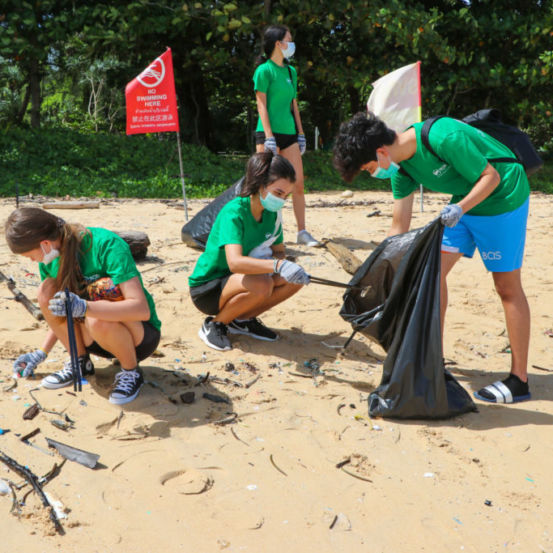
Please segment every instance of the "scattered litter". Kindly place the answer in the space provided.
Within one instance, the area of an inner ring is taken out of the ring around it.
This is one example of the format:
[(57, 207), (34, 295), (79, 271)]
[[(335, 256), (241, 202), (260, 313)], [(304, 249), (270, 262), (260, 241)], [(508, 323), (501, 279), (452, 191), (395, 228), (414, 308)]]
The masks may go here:
[(192, 391), (188, 391), (181, 394), (180, 393), (180, 398), (182, 402), (186, 404), (190, 404), (194, 402), (195, 400), (195, 393)]
[(424, 473), (423, 477), (426, 478), (432, 478), (436, 475), (435, 474), (431, 472), (428, 472)]
[(259, 373), (257, 376), (245, 384), (245, 388), (249, 388), (258, 381), (261, 376)]
[(246, 486), (247, 489), (251, 491), (255, 490), (257, 489), (257, 485), (253, 484), (249, 484), (251, 485)]
[(275, 469), (285, 476), (287, 476), (287, 473), (277, 466), (275, 462), (272, 454), (271, 453), (270, 458), (271, 464), (273, 465)]
[(221, 419), (214, 421), (213, 420), (213, 424), (218, 425), (224, 425), (229, 424), (235, 421), (238, 417), (237, 413), (231, 413), (230, 415)]
[(243, 443), (248, 446), (250, 445), (239, 437), (236, 433), (233, 427), (230, 428), (231, 433), (234, 437), (237, 440)]
[(366, 217), (370, 217), (377, 216), (381, 214), (381, 212), (380, 210), (376, 210), (372, 212), (367, 214)]
[(219, 396), (205, 392), (204, 392), (202, 397), (210, 401), (217, 403), (224, 403), (228, 404), (230, 403), (228, 399), (221, 396)]
[(65, 420), (55, 419), (50, 420), (50, 421), (52, 425), (62, 430), (66, 431), (74, 426), (71, 422)]
[(230, 362), (226, 362), (224, 367), (225, 371), (230, 372), (234, 371), (235, 369), (235, 368), (234, 364)]
[(11, 490), (9, 485), (6, 481), (2, 480), (0, 480), (0, 495), (5, 495), (9, 494)]
[(55, 513), (58, 518), (59, 519), (63, 519), (67, 518), (67, 514), (65, 509), (61, 501), (53, 499), (49, 494), (45, 492), (45, 495), (53, 509), (54, 509)]
[(532, 367), (538, 370), (540, 370), (546, 372), (553, 372), (553, 369), (551, 369), (543, 367), (536, 365), (532, 365)]
[(10, 431), (8, 430), (10, 429), (4, 429), (0, 428), (0, 435), (2, 435)]
[(484, 502), (485, 505), (491, 507), (492, 505), (492, 501), (487, 499)]
[(529, 477), (524, 478), (529, 482), (534, 483), (534, 480), (531, 478)]
[(49, 438), (45, 438), (49, 446), (55, 448), (62, 457), (81, 464), (90, 468), (94, 468), (95, 467), (100, 456), (96, 454), (81, 450), (65, 444), (56, 441)]
[(344, 347), (341, 345), (335, 345), (329, 344), (324, 341), (321, 341), (321, 344), (329, 348), (336, 349), (341, 349)]

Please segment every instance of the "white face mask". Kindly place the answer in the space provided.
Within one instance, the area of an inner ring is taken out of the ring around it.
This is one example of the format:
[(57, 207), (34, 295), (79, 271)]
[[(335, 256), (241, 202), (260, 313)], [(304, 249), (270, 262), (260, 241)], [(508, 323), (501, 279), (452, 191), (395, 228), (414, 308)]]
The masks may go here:
[(295, 47), (295, 43), (293, 42), (288, 42), (287, 44), (287, 48), (282, 50), (283, 55), (286, 59), (290, 59), (294, 54), (296, 49)]
[(40, 244), (43, 254), (43, 258), (42, 263), (44, 264), (48, 264), (50, 263), (60, 255), (60, 251), (51, 246), (50, 252), (46, 253), (42, 244)]

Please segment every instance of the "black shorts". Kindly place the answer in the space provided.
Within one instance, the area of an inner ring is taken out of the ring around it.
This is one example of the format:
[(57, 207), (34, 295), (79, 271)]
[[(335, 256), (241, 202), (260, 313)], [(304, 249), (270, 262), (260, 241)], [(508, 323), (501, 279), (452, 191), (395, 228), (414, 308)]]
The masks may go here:
[[(140, 344), (135, 348), (137, 361), (142, 361), (151, 355), (157, 347), (160, 341), (160, 331), (148, 322), (141, 321), (144, 329), (144, 337)], [(114, 358), (114, 355), (101, 347), (95, 340), (91, 345), (85, 347), (87, 353), (96, 355), (105, 358)]]
[(190, 292), (191, 298), (195, 306), (203, 313), (209, 315), (216, 315), (220, 312), (219, 305), (220, 299), (223, 289), (231, 275), (229, 275), (224, 277), (213, 280), (201, 285), (190, 288)]
[[(297, 134), (289, 134), (273, 133), (276, 140), (277, 146), (280, 150), (283, 150), (296, 143), (297, 143)], [(265, 138), (265, 132), (255, 132), (255, 140), (256, 144), (264, 144)]]

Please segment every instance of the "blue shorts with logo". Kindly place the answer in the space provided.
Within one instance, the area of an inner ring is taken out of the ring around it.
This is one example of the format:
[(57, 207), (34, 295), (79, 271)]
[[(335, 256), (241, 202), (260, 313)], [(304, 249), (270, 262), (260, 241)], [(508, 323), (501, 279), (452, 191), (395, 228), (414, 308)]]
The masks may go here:
[(463, 215), (458, 224), (453, 228), (446, 227), (444, 231), (441, 249), (443, 252), (462, 253), (465, 257), (472, 258), (477, 247), (487, 270), (493, 272), (508, 272), (521, 268), (523, 260), (529, 204), (529, 198), (525, 203), (517, 209), (500, 215), (486, 216)]

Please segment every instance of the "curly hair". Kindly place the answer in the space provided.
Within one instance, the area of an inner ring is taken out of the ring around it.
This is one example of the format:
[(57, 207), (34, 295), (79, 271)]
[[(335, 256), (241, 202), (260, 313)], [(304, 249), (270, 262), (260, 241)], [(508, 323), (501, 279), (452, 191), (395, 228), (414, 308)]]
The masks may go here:
[(397, 135), (395, 131), (387, 127), (385, 123), (372, 113), (359, 112), (348, 121), (341, 124), (333, 150), (333, 160), (334, 166), (346, 182), (351, 182), (360, 171), (362, 166), (368, 162), (377, 160), (376, 150), (384, 145), (391, 145), (395, 140)]

